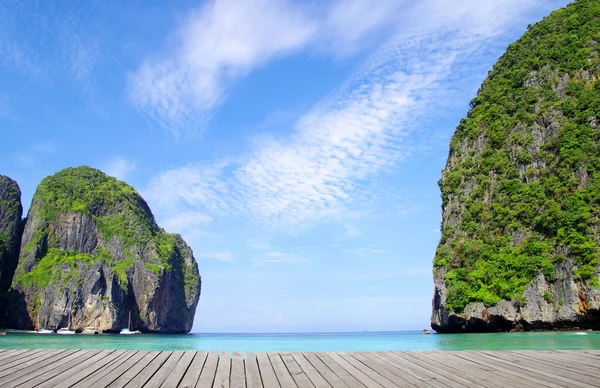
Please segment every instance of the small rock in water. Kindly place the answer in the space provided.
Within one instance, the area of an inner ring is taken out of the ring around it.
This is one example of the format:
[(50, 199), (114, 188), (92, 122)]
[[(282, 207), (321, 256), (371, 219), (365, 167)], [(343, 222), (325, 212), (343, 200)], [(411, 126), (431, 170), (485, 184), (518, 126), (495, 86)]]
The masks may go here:
[(423, 329), (422, 332), (422, 334), (430, 334), (430, 330), (426, 329)]

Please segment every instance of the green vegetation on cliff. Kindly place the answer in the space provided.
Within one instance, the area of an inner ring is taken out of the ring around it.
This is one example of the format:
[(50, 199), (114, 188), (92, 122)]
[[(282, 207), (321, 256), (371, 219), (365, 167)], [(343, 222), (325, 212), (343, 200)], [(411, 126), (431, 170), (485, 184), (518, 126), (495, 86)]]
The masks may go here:
[[(171, 258), (176, 247), (176, 235), (169, 234), (157, 226), (153, 216), (146, 203), (133, 187), (98, 170), (86, 166), (74, 168), (68, 168), (44, 179), (39, 185), (33, 198), (32, 206), (37, 210), (37, 216), (40, 222), (34, 238), (22, 249), (26, 252), (37, 246), (42, 253), (41, 257), (37, 258), (35, 266), (28, 273), (18, 269), (15, 281), (24, 285), (36, 285), (40, 288), (56, 283), (61, 278), (61, 274), (66, 268), (75, 273), (78, 262), (90, 262), (105, 261), (118, 276), (119, 283), (125, 288), (127, 281), (127, 271), (133, 267), (134, 246), (153, 246), (158, 262), (144, 263), (145, 267), (160, 276), (163, 270), (169, 272), (173, 269)], [(56, 248), (56, 236), (50, 236), (49, 249), (42, 249), (48, 230), (48, 225), (57, 223), (60, 216), (74, 214), (90, 216), (99, 232), (108, 245), (114, 238), (124, 246), (124, 258), (118, 259), (112, 257), (106, 248), (98, 247), (92, 252), (85, 253)]]
[(600, 72), (600, 2), (596, 0), (578, 0), (533, 26), (501, 57), (473, 100), (467, 117), (461, 121), (451, 141), (449, 160), (440, 183), (445, 214), (441, 239), (434, 263), (436, 270), (446, 269), (445, 280), (448, 286), (447, 309), (460, 313), (468, 303), (479, 302), (491, 307), (503, 299), (520, 301), (526, 286), (542, 272), (547, 281), (553, 281), (556, 266), (565, 263), (572, 265), (574, 275), (593, 286), (598, 286), (597, 270), (600, 251), (597, 236), (600, 229)]

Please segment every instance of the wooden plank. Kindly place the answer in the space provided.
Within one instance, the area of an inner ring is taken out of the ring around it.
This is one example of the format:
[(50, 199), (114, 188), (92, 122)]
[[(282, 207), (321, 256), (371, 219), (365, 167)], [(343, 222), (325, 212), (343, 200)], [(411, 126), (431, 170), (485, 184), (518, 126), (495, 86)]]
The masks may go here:
[(83, 361), (82, 363), (60, 375), (54, 378), (54, 382), (50, 380), (39, 386), (41, 387), (48, 386), (59, 388), (68, 388), (91, 375), (106, 365), (110, 363), (115, 359), (120, 357), (125, 351), (113, 351), (108, 351), (104, 354), (99, 354), (97, 358), (92, 361), (92, 359)]
[[(441, 368), (436, 365), (435, 371), (437, 375), (448, 380), (447, 384), (452, 385), (467, 387), (483, 387), (481, 384), (471, 381), (459, 375), (457, 375), (455, 370), (448, 371), (446, 368)], [(431, 368), (431, 364), (428, 360), (423, 358), (418, 352), (407, 352), (404, 354), (405, 358), (410, 357), (415, 364), (419, 365), (424, 368)]]
[(257, 352), (256, 357), (258, 364), (259, 369), (263, 384), (264, 384), (264, 388), (279, 388), (281, 387), (278, 381), (275, 373), (267, 353), (261, 352)]
[(291, 353), (291, 355), (299, 366), (309, 379), (313, 385), (317, 388), (331, 388), (331, 385), (327, 381), (311, 363), (306, 358), (302, 353)]
[[(459, 357), (454, 352), (442, 351), (437, 351), (433, 353), (439, 353), (439, 357), (436, 358), (437, 362), (444, 363), (451, 363), (457, 370), (461, 371), (463, 376), (467, 377), (472, 375), (475, 378), (480, 378), (487, 383), (489, 380), (493, 380), (494, 384), (505, 387), (508, 386), (518, 386), (524, 388), (536, 388), (538, 386), (524, 379), (505, 373), (494, 366), (474, 363)], [(462, 352), (461, 350), (456, 353)]]
[(60, 354), (66, 350), (48, 350), (40, 353), (37, 353), (37, 357), (28, 360), (23, 362), (18, 362), (14, 365), (7, 364), (2, 366), (3, 368), (0, 372), (0, 378), (10, 375), (21, 370), (35, 365), (38, 367), (46, 365), (49, 363), (54, 361), (53, 357)]
[[(124, 372), (123, 365), (132, 362), (136, 362), (144, 356), (147, 352), (132, 350), (128, 351), (123, 351), (117, 358), (94, 373), (90, 375), (73, 386), (73, 388), (87, 388), (92, 387), (105, 386), (109, 384), (117, 378)], [(118, 369), (122, 369), (121, 373)]]
[(563, 352), (559, 351), (550, 351), (551, 355), (555, 358), (559, 360), (567, 360), (578, 365), (582, 365), (596, 368), (599, 364), (600, 360), (596, 359), (589, 355), (582, 352), (576, 351)]
[(244, 361), (246, 382), (247, 388), (263, 388), (263, 384), (259, 370), (258, 365), (255, 354), (252, 352), (246, 352), (245, 355), (245, 363)]
[(242, 354), (239, 352), (234, 352), (232, 358), (231, 363), (231, 367), (230, 388), (246, 388), (246, 381), (244, 371), (244, 362)]
[(203, 351), (196, 352), (193, 360), (182, 379), (179, 385), (180, 388), (194, 388), (199, 378), (201, 372), (204, 366), (208, 353), (209, 352)]
[(291, 354), (287, 353), (281, 353), (280, 355), (281, 359), (294, 380), (298, 388), (315, 388), (315, 387), (304, 371), (302, 369)]
[(421, 387), (430, 386), (409, 374), (399, 372), (397, 368), (393, 368), (390, 364), (372, 354), (364, 352), (355, 352), (350, 355), (370, 368), (376, 373), (384, 377), (388, 380), (401, 387)]
[(104, 350), (84, 359), (79, 358), (70, 363), (54, 369), (42, 376), (38, 377), (36, 382), (36, 386), (41, 388), (50, 387), (60, 383), (60, 382), (70, 378), (89, 366), (93, 365), (108, 357), (116, 351), (113, 350)]
[(139, 388), (143, 387), (170, 357), (174, 353), (171, 351), (161, 351), (155, 358), (130, 381), (126, 385), (127, 388)]
[(405, 359), (398, 357), (391, 352), (377, 352), (372, 354), (386, 362), (395, 368), (400, 373), (407, 374), (431, 386), (439, 388), (445, 388), (449, 386), (443, 382), (440, 381), (436, 373), (432, 370), (423, 368)]
[[(365, 387), (362, 383), (336, 362), (329, 356), (324, 353), (320, 353), (310, 354), (304, 353), (307, 358), (311, 363), (316, 368), (320, 370), (317, 363), (313, 362), (312, 356), (314, 355), (316, 357), (329, 369), (333, 372), (336, 377), (344, 382), (348, 387), (353, 388), (360, 388)], [(323, 375), (327, 380), (331, 382), (327, 376)], [(335, 387), (337, 385), (332, 385)]]
[(557, 372), (553, 371), (547, 364), (542, 363), (531, 360), (524, 357), (516, 357), (508, 353), (504, 352), (481, 351), (479, 352), (497, 358), (511, 364), (516, 365), (520, 368), (545, 377), (550, 378), (554, 381), (560, 381), (568, 383), (572, 386), (584, 387), (593, 387), (594, 381), (589, 381), (590, 379), (579, 374), (564, 370)]
[(25, 352), (19, 357), (14, 358), (10, 357), (6, 359), (0, 361), (0, 365), (4, 368), (9, 368), (15, 365), (26, 362), (30, 360), (39, 357), (37, 356), (47, 350), (41, 349), (33, 349)]
[(55, 365), (58, 363), (53, 356), (60, 356), (60, 360), (61, 360), (78, 351), (74, 349), (72, 350), (60, 350), (56, 352), (58, 353), (51, 354), (43, 360), (39, 360), (38, 362), (31, 362), (31, 364), (27, 365), (23, 368), (13, 371), (5, 375), (0, 378), (0, 386), (4, 387), (8, 383), (18, 379), (22, 381), (28, 381), (24, 379), (27, 377), (30, 379), (34, 377), (39, 373), (43, 373), (43, 368), (51, 364)]
[(267, 354), (270, 362), (276, 375), (280, 385), (285, 388), (297, 387), (297, 386), (289, 371), (288, 371), (279, 354), (274, 352), (268, 352)]
[(122, 366), (117, 369), (104, 380), (105, 384), (104, 385), (102, 380), (97, 382), (93, 385), (98, 388), (102, 387), (121, 388), (128, 384), (131, 380), (141, 372), (162, 353), (159, 351), (153, 351), (146, 354), (138, 361), (129, 365), (128, 362), (124, 363), (127, 367), (126, 369)]
[(229, 352), (222, 352), (219, 358), (218, 365), (213, 384), (213, 388), (229, 388), (230, 373), (231, 367), (231, 356)]
[(173, 370), (183, 355), (184, 352), (180, 350), (176, 351), (172, 351), (170, 356), (166, 359), (149, 378), (143, 385), (144, 387), (149, 388), (159, 388)]
[(164, 382), (161, 386), (161, 388), (174, 388), (178, 387), (180, 382), (183, 378), (186, 372), (190, 366), (196, 354), (196, 351), (185, 351)]
[(396, 377), (395, 375), (391, 374), (398, 381), (404, 383), (403, 385), (396, 384), (395, 382), (378, 373), (354, 357), (350, 353), (344, 352), (338, 352), (337, 354), (352, 366), (369, 378), (386, 388), (405, 387), (410, 385), (405, 381)]
[[(302, 355), (319, 374), (333, 387), (349, 387), (349, 385), (347, 384), (338, 376), (314, 353), (302, 353)], [(362, 384), (356, 380), (355, 381), (358, 387), (362, 387)]]
[(383, 386), (345, 360), (339, 353), (333, 352), (327, 352), (326, 354), (336, 363), (367, 387), (372, 388), (379, 388)]
[(215, 351), (211, 351), (208, 355), (205, 363), (195, 388), (212, 388), (218, 364), (219, 352)]
[(595, 366), (580, 363), (569, 357), (557, 357), (552, 351), (520, 351), (516, 352), (508, 351), (506, 353), (510, 354), (516, 357), (519, 357), (537, 361), (542, 363), (550, 368), (555, 372), (563, 370), (569, 373), (575, 371), (579, 374), (588, 378), (597, 378), (600, 371), (597, 363)]
[[(52, 377), (54, 371), (61, 367), (71, 365), (74, 363), (78, 363), (81, 358), (80, 357), (84, 358), (98, 353), (100, 351), (82, 350), (73, 350), (73, 352), (66, 356), (58, 359), (41, 367), (34, 365), (18, 372), (17, 376), (6, 376), (12, 378), (10, 381), (0, 380), (1, 387), (14, 387), (27, 382), (28, 387), (36, 385), (31, 381), (49, 372)], [(40, 381), (44, 381), (43, 377)]]
[(2, 355), (0, 358), (0, 363), (2, 363), (7, 361), (11, 361), (17, 360), (23, 357), (26, 357), (29, 351), (31, 350), (27, 349), (17, 349), (7, 354)]
[(456, 353), (460, 357), (482, 365), (489, 365), (494, 367), (506, 374), (508, 374), (529, 382), (540, 385), (543, 383), (545, 386), (557, 388), (562, 386), (553, 381), (551, 381), (540, 379), (538, 375), (530, 373), (526, 370), (523, 370), (514, 365), (503, 363), (496, 359), (488, 356), (477, 351), (464, 351)]

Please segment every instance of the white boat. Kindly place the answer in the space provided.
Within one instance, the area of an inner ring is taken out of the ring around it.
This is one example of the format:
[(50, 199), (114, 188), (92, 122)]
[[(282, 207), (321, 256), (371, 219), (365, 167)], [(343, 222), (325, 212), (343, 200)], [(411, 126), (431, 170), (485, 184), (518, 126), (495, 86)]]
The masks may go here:
[(137, 331), (133, 331), (129, 328), (131, 328), (131, 312), (129, 312), (129, 318), (128, 327), (121, 330), (119, 334), (124, 335), (131, 335), (138, 334), (141, 332)]
[(69, 310), (68, 326), (63, 328), (58, 329), (56, 333), (58, 334), (65, 335), (74, 335), (75, 333), (75, 331), (74, 330), (70, 330), (71, 324), (71, 310)]
[(38, 334), (52, 334), (55, 333), (51, 330), (45, 329), (46, 328), (41, 328), (35, 332)]

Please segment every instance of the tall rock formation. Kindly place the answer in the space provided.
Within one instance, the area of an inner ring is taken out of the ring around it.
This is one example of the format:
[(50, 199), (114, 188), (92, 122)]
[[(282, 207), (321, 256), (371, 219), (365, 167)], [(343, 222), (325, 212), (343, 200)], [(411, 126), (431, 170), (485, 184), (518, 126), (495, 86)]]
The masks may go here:
[(557, 10), (527, 31), (499, 60), (481, 87), (466, 118), (461, 121), (451, 141), (448, 160), (440, 181), (443, 203), (442, 235), (434, 261), (435, 289), (431, 324), (437, 332), (465, 332), (570, 328), (600, 328), (600, 76), (600, 2), (596, 0), (577, 0), (564, 9)]
[(0, 327), (3, 326), (3, 317), (4, 309), (7, 305), (5, 298), (6, 293), (10, 287), (11, 283), (18, 261), (22, 229), (22, 216), (23, 210), (21, 202), (21, 194), (20, 189), (17, 183), (6, 176), (0, 175)]
[(12, 315), (11, 327), (36, 328), (41, 326), (53, 329), (67, 325), (69, 311), (72, 316), (72, 327), (79, 330), (87, 326), (95, 326), (104, 331), (115, 332), (128, 325), (128, 317), (131, 312), (133, 328), (141, 331), (183, 333), (191, 329), (201, 286), (197, 265), (190, 248), (179, 235), (168, 234), (157, 225), (147, 204), (132, 187), (97, 170), (88, 167), (68, 168), (43, 180), (38, 187), (32, 201), (23, 233), (18, 267), (13, 280), (11, 293)]

